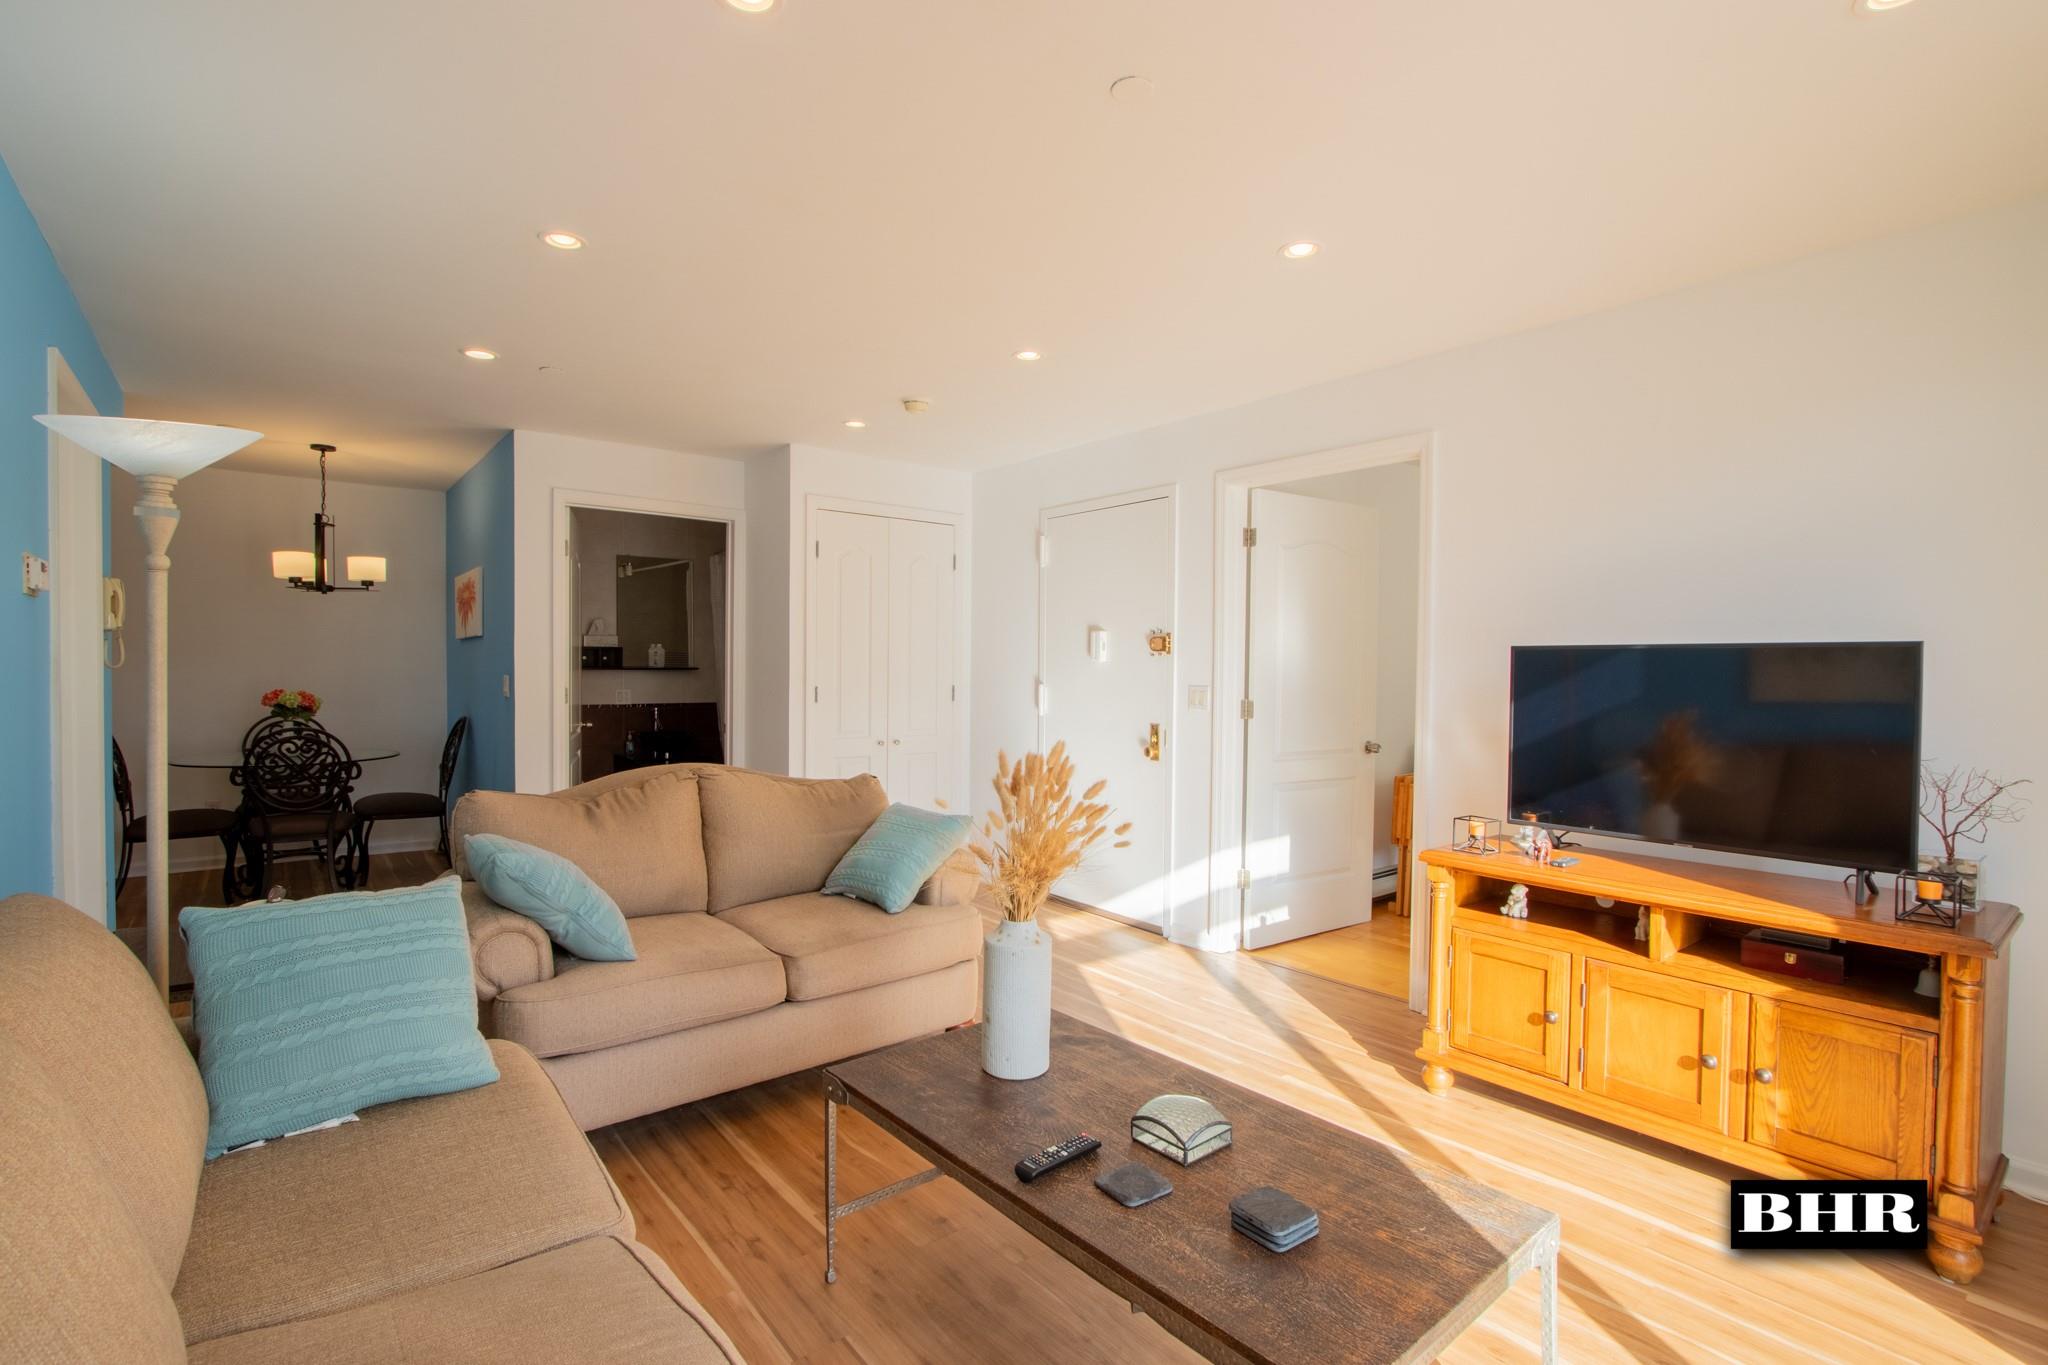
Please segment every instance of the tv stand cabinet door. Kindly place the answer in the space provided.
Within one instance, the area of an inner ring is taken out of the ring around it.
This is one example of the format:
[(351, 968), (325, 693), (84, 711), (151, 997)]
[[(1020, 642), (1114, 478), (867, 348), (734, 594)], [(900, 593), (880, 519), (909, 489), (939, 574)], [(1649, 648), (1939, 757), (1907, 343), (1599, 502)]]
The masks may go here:
[(1853, 1018), (1810, 1007), (1758, 998), (1753, 1005), (1749, 1139), (1789, 1157), (1861, 1179), (1919, 1179), (1930, 1175), (1934, 1038), (1930, 1034)]
[(1725, 988), (1591, 958), (1585, 961), (1584, 1056), (1583, 1089), (1663, 1117), (1724, 1134), (1738, 1135), (1742, 1128), (1741, 1089), (1735, 1083), (1746, 1054), (1747, 997)]
[(1456, 929), (1452, 933), (1452, 959), (1450, 1021), (1452, 1048), (1565, 1083), (1567, 1073), (1572, 955), (1568, 952)]

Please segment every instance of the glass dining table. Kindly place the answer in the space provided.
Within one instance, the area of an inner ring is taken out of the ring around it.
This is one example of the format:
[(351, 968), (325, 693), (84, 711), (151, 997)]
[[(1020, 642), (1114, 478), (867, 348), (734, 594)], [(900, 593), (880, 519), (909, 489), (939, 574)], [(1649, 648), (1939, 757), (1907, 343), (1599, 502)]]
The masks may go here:
[[(236, 813), (238, 825), (235, 840), (241, 849), (243, 866), (233, 874), (234, 887), (242, 895), (251, 899), (264, 895), (267, 871), (262, 841), (249, 837), (245, 828), (253, 812), (246, 794)], [(169, 767), (185, 770), (214, 770), (231, 774), (242, 768), (244, 759), (240, 753), (201, 750), (184, 752), (169, 758)], [(342, 886), (352, 886), (367, 869), (367, 849), (363, 849), (337, 860), (336, 877)], [(383, 761), (400, 756), (400, 749), (387, 746), (375, 746), (359, 751), (350, 750), (350, 757), (359, 764)]]

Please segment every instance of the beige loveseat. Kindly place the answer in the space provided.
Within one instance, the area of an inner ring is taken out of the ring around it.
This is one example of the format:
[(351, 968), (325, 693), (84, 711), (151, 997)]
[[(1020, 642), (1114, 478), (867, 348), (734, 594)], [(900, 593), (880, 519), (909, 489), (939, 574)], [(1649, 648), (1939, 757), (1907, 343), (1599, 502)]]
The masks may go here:
[(194, 1059), (136, 958), (117, 938), (59, 901), (18, 895), (0, 902), (0, 1297), (0, 1360), (70, 1365), (432, 1362), (738, 1362), (733, 1346), (652, 1252), (632, 1241), (633, 1222), (625, 1203), (539, 1065), (516, 1045), (492, 1043), (500, 1080), (466, 1092), (375, 1106), (354, 1122), (203, 1162), (209, 1107)]
[[(895, 916), (860, 901), (818, 894), (830, 871), (888, 804), (877, 779), (803, 780), (714, 765), (682, 764), (619, 772), (550, 796), (472, 791), (453, 812), (451, 850), (464, 884), (482, 1025), (486, 1034), (518, 1043), (538, 1056), (584, 1129), (591, 1129), (969, 1022), (976, 1012), (982, 928), (973, 900), (980, 881), (973, 857), (962, 851), (923, 886), (916, 903)], [(639, 957), (628, 963), (586, 962), (564, 954), (534, 922), (492, 903), (468, 876), (464, 839), (491, 832), (547, 849), (573, 861), (619, 903)]]

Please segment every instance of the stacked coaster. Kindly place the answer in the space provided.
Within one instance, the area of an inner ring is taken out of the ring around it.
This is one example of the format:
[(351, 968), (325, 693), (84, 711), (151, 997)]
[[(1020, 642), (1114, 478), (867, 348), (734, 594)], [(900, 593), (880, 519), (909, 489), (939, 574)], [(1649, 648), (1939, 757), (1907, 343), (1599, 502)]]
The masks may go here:
[(1320, 1221), (1315, 1211), (1291, 1196), (1273, 1187), (1260, 1187), (1232, 1199), (1230, 1207), (1233, 1228), (1272, 1252), (1284, 1253), (1317, 1235)]

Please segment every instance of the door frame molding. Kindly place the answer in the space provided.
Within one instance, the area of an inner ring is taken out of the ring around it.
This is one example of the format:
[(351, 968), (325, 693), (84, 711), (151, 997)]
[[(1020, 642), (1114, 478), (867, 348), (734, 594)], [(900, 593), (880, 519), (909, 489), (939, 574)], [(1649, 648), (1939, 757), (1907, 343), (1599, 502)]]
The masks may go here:
[[(111, 760), (102, 581), (108, 571), (105, 508), (106, 467), (103, 461), (82, 459), (55, 430), (47, 434), (50, 675), (51, 794), (53, 895), (111, 928)], [(57, 347), (46, 348), (46, 412), (97, 415), (98, 408)]]
[[(1169, 599), (1167, 629), (1181, 639), (1181, 533), (1178, 484), (1162, 484), (1039, 508), (1033, 552), (1037, 561), (1036, 596), (1035, 686), (1044, 686), (1049, 664), (1047, 593), (1047, 558), (1040, 548), (1046, 545), (1051, 520), (1161, 499), (1167, 503)], [(1167, 901), (1164, 922), (1155, 926), (1061, 897), (1054, 898), (1176, 941), (1174, 917), (1181, 895), (1184, 876), (1178, 862), (1179, 847), (1176, 811), (1179, 752), (1178, 719), (1181, 713), (1181, 650), (1178, 644), (1170, 656), (1169, 703), (1166, 721), (1166, 829), (1164, 874), (1167, 880)], [(1035, 741), (1042, 752), (1046, 746), (1045, 715), (1033, 697)]]
[(817, 514), (834, 512), (949, 525), (953, 531), (954, 553), (958, 561), (953, 583), (954, 658), (952, 667), (955, 695), (951, 742), (953, 764), (947, 780), (954, 788), (950, 799), (966, 802), (973, 780), (969, 764), (971, 699), (967, 664), (971, 659), (969, 576), (971, 572), (970, 516), (966, 512), (813, 493), (804, 498), (803, 534), (792, 550), (803, 565), (789, 628), (789, 766), (793, 775), (808, 776), (809, 763), (808, 726), (813, 680), (809, 647), (815, 557), (802, 554), (802, 541), (817, 539)]
[[(1245, 898), (1236, 881), (1244, 862), (1243, 809), (1245, 759), (1240, 708), (1244, 680), (1247, 552), (1241, 532), (1248, 522), (1251, 491), (1321, 476), (1415, 461), (1419, 469), (1418, 606), (1416, 656), (1416, 828), (1429, 827), (1427, 798), (1433, 791), (1433, 712), (1435, 539), (1433, 534), (1437, 471), (1435, 432), (1423, 431), (1219, 470), (1215, 475), (1215, 680), (1212, 688), (1209, 887), (1207, 920), (1200, 945), (1218, 951), (1243, 947)], [(1428, 938), (1426, 882), (1418, 877), (1412, 890), (1408, 1003), (1418, 1013), (1425, 1007)]]
[(722, 700), (727, 760), (738, 767), (745, 761), (746, 649), (745, 626), (746, 576), (744, 511), (739, 508), (557, 486), (551, 490), (551, 544), (565, 547), (560, 555), (550, 549), (550, 757), (551, 791), (567, 788), (572, 767), (570, 749), (574, 723), (565, 693), (569, 687), (568, 642), (579, 625), (570, 595), (572, 577), (566, 565), (570, 515), (573, 509), (609, 510), (723, 523), (727, 529), (726, 664)]

